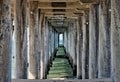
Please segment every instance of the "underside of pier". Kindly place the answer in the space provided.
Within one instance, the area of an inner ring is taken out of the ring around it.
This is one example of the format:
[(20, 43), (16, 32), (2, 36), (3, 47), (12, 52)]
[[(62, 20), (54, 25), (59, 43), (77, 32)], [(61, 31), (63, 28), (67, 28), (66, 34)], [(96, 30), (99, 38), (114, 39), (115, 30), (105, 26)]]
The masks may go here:
[(0, 82), (120, 82), (120, 5), (120, 0), (0, 0)]

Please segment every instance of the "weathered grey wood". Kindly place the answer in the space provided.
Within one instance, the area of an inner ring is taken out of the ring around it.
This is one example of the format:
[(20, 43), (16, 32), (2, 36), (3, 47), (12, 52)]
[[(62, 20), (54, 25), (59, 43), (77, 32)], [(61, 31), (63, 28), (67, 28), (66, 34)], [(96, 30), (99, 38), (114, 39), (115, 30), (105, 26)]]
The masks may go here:
[(82, 79), (87, 79), (88, 77), (88, 68), (89, 54), (89, 45), (88, 41), (89, 41), (88, 35), (89, 35), (88, 29), (89, 29), (88, 25), (87, 21), (88, 23), (88, 13), (86, 10), (82, 18), (82, 22), (83, 34), (83, 43), (82, 47), (83, 45), (82, 56)]
[(58, 38), (59, 40), (58, 36), (59, 37), (57, 32), (55, 30), (55, 49), (59, 48), (58, 47)]
[(15, 29), (14, 27), (15, 31), (15, 56), (16, 62), (15, 69), (16, 67), (15, 74), (16, 72), (15, 77), (18, 79), (26, 79), (27, 77), (27, 42), (26, 44), (27, 38), (27, 1), (23, 0), (25, 1), (19, 0), (15, 0)]
[(68, 48), (68, 37), (67, 28), (66, 31), (64, 33), (64, 45), (66, 49), (67, 52)]
[(78, 18), (78, 22), (77, 25), (78, 23), (77, 28), (77, 49), (76, 47), (77, 53), (77, 77), (78, 79), (82, 79), (82, 64), (81, 61), (82, 63), (81, 59), (82, 60), (81, 56), (82, 58), (82, 53), (83, 45), (82, 47), (83, 42), (83, 38), (82, 34), (83, 36), (82, 32), (83, 34), (82, 25), (82, 17), (80, 15)]
[[(75, 21), (74, 22), (70, 22), (69, 24), (68, 31), (68, 41), (69, 39), (68, 46), (69, 49), (68, 50), (70, 60), (73, 67), (73, 70), (75, 70), (76, 60), (75, 55), (76, 57), (76, 49), (75, 51), (76, 47), (76, 40), (75, 42), (76, 38), (76, 26), (74, 25)], [(75, 72), (74, 71), (74, 73), (75, 73)]]
[[(75, 70), (76, 70), (76, 65), (77, 65), (77, 54), (76, 54), (76, 48), (77, 48), (77, 20), (76, 20), (73, 22), (73, 27), (72, 27), (73, 28), (72, 31), (73, 33), (72, 33), (73, 34), (73, 46), (70, 47), (73, 47), (72, 51), (74, 52), (74, 54), (72, 54), (73, 55), (73, 63), (75, 67)], [(76, 72), (76, 71), (75, 71)], [(75, 74), (76, 74), (76, 73)]]
[(35, 48), (36, 62), (36, 79), (40, 79), (40, 58), (41, 52), (40, 47), (41, 43), (40, 45), (41, 39), (41, 30), (40, 23), (41, 25), (40, 20), (40, 10), (38, 8), (36, 15), (36, 21), (35, 34)]
[(41, 79), (44, 79), (45, 77), (45, 56), (44, 53), (45, 55), (44, 51), (45, 53), (44, 46), (45, 48), (44, 44), (44, 40), (45, 36), (44, 37), (45, 25), (45, 19), (44, 14), (41, 14), (42, 19), (41, 22), (42, 26), (41, 24), (41, 61), (40, 59), (41, 65)]
[(12, 42), (12, 35), (11, 20), (11, 11), (10, 0), (0, 0), (0, 82), (11, 82), (11, 54), (12, 48), (11, 50), (12, 46), (11, 48)]
[[(45, 38), (44, 33), (45, 29), (44, 31), (45, 26), (44, 15), (45, 14), (43, 14), (39, 12), (39, 28), (38, 26), (39, 32), (37, 33), (38, 39), (38, 45), (37, 45), (36, 43), (36, 49), (38, 50), (38, 59), (37, 57), (38, 61), (39, 62), (35, 62), (40, 66), (37, 66), (38, 70), (37, 68), (38, 72), (38, 79), (42, 79), (45, 78), (45, 60), (44, 49), (45, 51), (44, 46), (44, 36)], [(37, 46), (39, 46), (38, 48)], [(36, 30), (37, 32), (37, 29)]]
[(83, 43), (82, 47), (83, 45), (82, 58), (82, 79), (85, 79), (85, 63), (86, 51), (86, 27), (85, 22), (86, 24), (86, 19), (84, 15), (82, 18), (82, 22), (83, 34)]
[(38, 15), (37, 21), (39, 22), (36, 23), (35, 32), (35, 42), (36, 40), (35, 45), (37, 47), (35, 47), (36, 61), (36, 79), (40, 79), (41, 75), (41, 62), (40, 64), (41, 58), (41, 24), (42, 26), (41, 22), (42, 16), (41, 18), (40, 10), (38, 10), (38, 14), (37, 17)]
[(70, 52), (71, 50), (70, 51), (71, 45), (71, 33), (70, 32), (71, 28), (69, 26), (68, 29), (68, 54), (70, 57)]
[(98, 36), (99, 32), (98, 34), (99, 30), (98, 32), (99, 27), (98, 20), (99, 22), (98, 17), (99, 13), (98, 12), (98, 5), (91, 5), (89, 15), (89, 79), (93, 79), (98, 77), (98, 72), (97, 74), (98, 68), (98, 40), (99, 34)]
[(112, 57), (111, 55), (112, 63), (112, 67), (111, 65), (112, 69), (112, 73), (110, 74), (112, 74), (112, 78), (113, 78), (115, 82), (120, 82), (120, 62), (119, 64), (120, 60), (120, 5), (119, 7), (120, 3), (120, 0), (111, 0), (111, 51)]
[[(49, 41), (48, 35), (49, 37), (49, 32), (48, 27), (49, 29), (48, 24), (47, 18), (45, 18), (45, 24), (44, 22), (45, 26), (42, 28), (44, 28), (43, 33), (44, 31), (44, 48), (45, 62), (45, 76), (47, 73), (48, 67), (47, 67), (49, 63), (49, 43), (48, 39)], [(45, 77), (46, 79), (46, 76)]]
[(99, 5), (100, 10), (99, 15), (100, 18), (98, 19), (100, 20), (99, 23), (99, 48), (98, 63), (98, 78), (109, 78), (111, 75), (111, 51), (110, 46), (111, 48), (110, 39), (110, 25), (111, 19), (110, 21), (111, 16), (110, 18), (111, 15), (109, 11), (110, 7), (110, 0), (101, 0), (100, 7)]
[(74, 73), (73, 71), (74, 75), (76, 75), (76, 62), (77, 64), (76, 55), (76, 37), (77, 39), (76, 33), (76, 29), (77, 29), (75, 25), (76, 24), (75, 21), (76, 23), (75, 19), (74, 21), (69, 23), (68, 32), (68, 39), (69, 41), (68, 46), (69, 44), (68, 49), (69, 47), (68, 52), (70, 61), (72, 65), (73, 69)]
[(52, 47), (51, 45), (52, 49), (52, 52), (54, 52), (54, 47), (55, 47), (54, 43), (54, 39), (55, 33), (54, 35), (54, 30), (52, 28)]
[(35, 35), (36, 29), (38, 26), (37, 22), (38, 24), (37, 16), (38, 18), (38, 2), (37, 1), (35, 2), (31, 2), (33, 1), (29, 2), (29, 18), (30, 16), (29, 21), (29, 54), (28, 52), (29, 56), (29, 62), (28, 75), (29, 73), (28, 78), (31, 79), (35, 79), (37, 75), (35, 74), (37, 74), (36, 71), (37, 66), (35, 65), (37, 65), (36, 60), (36, 51), (35, 53), (36, 49), (35, 51), (36, 47), (35, 49), (36, 45), (35, 47), (36, 38)]
[(49, 47), (49, 59), (50, 57), (52, 61), (52, 47), (51, 49), (52, 45), (52, 27), (49, 23), (49, 44), (50, 42)]

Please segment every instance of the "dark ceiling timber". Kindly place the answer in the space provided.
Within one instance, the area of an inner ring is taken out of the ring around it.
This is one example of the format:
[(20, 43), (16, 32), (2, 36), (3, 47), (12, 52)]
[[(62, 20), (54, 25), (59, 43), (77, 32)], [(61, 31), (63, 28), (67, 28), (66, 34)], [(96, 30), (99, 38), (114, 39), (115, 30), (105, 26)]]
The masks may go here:
[(65, 12), (65, 9), (53, 9), (53, 12)]
[(79, 0), (83, 3), (92, 3), (97, 1), (99, 0)]
[(66, 7), (66, 2), (52, 2), (51, 5), (53, 7)]

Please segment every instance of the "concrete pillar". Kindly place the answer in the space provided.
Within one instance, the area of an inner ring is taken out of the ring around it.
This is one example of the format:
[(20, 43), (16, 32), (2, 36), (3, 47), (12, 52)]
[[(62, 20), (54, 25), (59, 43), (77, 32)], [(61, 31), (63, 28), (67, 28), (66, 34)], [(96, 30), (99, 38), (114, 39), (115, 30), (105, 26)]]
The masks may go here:
[(83, 33), (82, 26), (82, 17), (80, 16), (78, 17), (77, 26), (77, 49), (76, 47), (77, 55), (77, 77), (78, 79), (82, 79), (82, 65), (81, 61), (82, 63), (81, 58), (82, 60), (81, 56), (82, 58), (82, 50), (83, 46), (82, 48), (83, 40), (83, 38), (82, 34), (83, 36), (82, 31)]
[(92, 5), (91, 4), (89, 15), (89, 46), (90, 44), (89, 49), (89, 79), (93, 79), (98, 77), (98, 40), (99, 34), (98, 36), (99, 32), (98, 34), (99, 30), (99, 23), (98, 25), (99, 19), (98, 21), (99, 17), (98, 18), (99, 14), (98, 10), (99, 11), (98, 9), (98, 5), (96, 4)]
[(71, 27), (70, 22), (67, 29), (67, 45), (68, 43), (67, 48), (67, 55), (69, 59), (71, 64), (73, 64), (72, 61), (73, 63), (71, 55), (71, 29), (70, 25)]
[(41, 52), (40, 47), (41, 43), (40, 45), (41, 38), (41, 34), (39, 33), (41, 33), (41, 29), (39, 24), (40, 22), (40, 10), (38, 8), (36, 11), (36, 21), (35, 34), (35, 49), (36, 63), (36, 79), (40, 79), (40, 57), (41, 53), (39, 52)]
[[(38, 61), (37, 64), (37, 73), (38, 71), (37, 75), (37, 79), (41, 79), (41, 76), (43, 71), (42, 70), (44, 69), (42, 65), (44, 65), (43, 61), (41, 60), (44, 58), (41, 58), (43, 54), (41, 53), (43, 53), (42, 50), (42, 43), (43, 45), (42, 40), (43, 40), (42, 37), (42, 32), (43, 22), (43, 18), (44, 18), (43, 14), (40, 13), (40, 9), (38, 15), (39, 13), (38, 18), (39, 23), (38, 21), (39, 24), (37, 38), (38, 36), (38, 44), (35, 45), (38, 47), (38, 53), (37, 58), (38, 56), (37, 61)], [(37, 30), (37, 29), (36, 28), (36, 30)]]
[(36, 67), (37, 65), (36, 70), (36, 79), (40, 79), (41, 73), (41, 62), (40, 64), (41, 56), (41, 25), (42, 19), (41, 14), (39, 9), (38, 12), (38, 20), (37, 18), (38, 22), (38, 26), (36, 28), (36, 32), (35, 37), (36, 35), (36, 41), (35, 39), (36, 43), (35, 45), (36, 47), (35, 46), (36, 50), (35, 48), (36, 52), (35, 50), (36, 54)]
[(120, 60), (120, 8), (119, 3), (120, 5), (120, 0), (111, 0), (111, 53), (112, 57), (111, 55), (112, 67), (112, 71), (111, 75), (112, 73), (112, 77), (114, 81), (115, 82), (120, 82), (120, 62), (119, 64)]
[(89, 37), (89, 33), (88, 28), (89, 30), (88, 25), (88, 18), (87, 20), (88, 16), (88, 12), (86, 10), (85, 12), (82, 19), (83, 21), (83, 25), (82, 23), (83, 27), (83, 45), (82, 58), (82, 79), (88, 79), (88, 69), (89, 65), (88, 67), (89, 57), (89, 41), (88, 43), (89, 40), (88, 35)]
[(37, 75), (36, 70), (37, 67), (35, 66), (37, 65), (36, 60), (36, 55), (37, 57), (35, 50), (36, 52), (36, 47), (35, 49), (36, 45), (35, 47), (36, 39), (36, 35), (35, 37), (36, 33), (36, 29), (38, 26), (37, 22), (38, 23), (37, 17), (38, 19), (38, 2), (36, 1), (32, 1), (30, 2), (29, 3), (29, 53), (28, 51), (29, 57), (29, 62), (28, 75), (29, 73), (28, 78), (31, 79), (35, 79), (37, 77), (36, 73)]
[(50, 23), (49, 25), (49, 59), (52, 60), (51, 58), (52, 52), (52, 47), (51, 49), (52, 45), (52, 27)]
[(46, 75), (48, 70), (49, 58), (49, 43), (48, 39), (49, 41), (48, 37), (49, 39), (48, 35), (49, 36), (48, 23), (47, 18), (45, 18), (45, 24), (44, 22), (45, 26), (46, 27), (42, 27), (44, 28), (43, 33), (44, 31), (44, 48), (45, 62), (45, 77), (46, 79)]
[[(73, 62), (75, 66), (75, 70), (76, 70), (76, 65), (77, 65), (77, 58), (76, 59), (77, 55), (76, 55), (77, 53), (76, 53), (76, 47), (77, 47), (77, 20), (74, 21), (74, 23), (73, 23), (73, 30), (72, 31), (73, 31), (73, 44), (74, 46), (73, 47), (74, 47), (74, 55), (73, 55)], [(76, 76), (76, 73), (75, 73)], [(76, 72), (76, 71), (75, 71)]]
[[(72, 32), (73, 36), (73, 49), (71, 51), (73, 50), (74, 52), (72, 53), (75, 53), (71, 55), (73, 55), (73, 62), (74, 66), (73, 70), (75, 77), (77, 73), (77, 50), (76, 52), (77, 46), (77, 20), (74, 20), (73, 27), (73, 31), (72, 29), (73, 33)], [(71, 45), (71, 47), (72, 47), (72, 46)]]
[(67, 51), (67, 43), (68, 45), (67, 40), (68, 40), (67, 35), (67, 31), (65, 29), (64, 36), (64, 45)]
[(53, 29), (50, 23), (49, 26), (49, 44), (50, 42), (49, 47), (49, 57), (51, 61), (53, 60), (54, 56), (53, 48), (54, 46), (54, 42), (53, 33)]
[(41, 30), (41, 62), (40, 60), (41, 64), (41, 79), (45, 79), (45, 54), (44, 56), (45, 52), (44, 39), (45, 41), (44, 37), (45, 38), (44, 34), (45, 30), (45, 17), (43, 13), (43, 17), (42, 21), (41, 25), (42, 23)]
[[(70, 41), (69, 45), (70, 43), (70, 51), (69, 52), (72, 59), (72, 61), (71, 59), (73, 67), (75, 67), (76, 63), (76, 57), (75, 59), (76, 55), (76, 26), (75, 25), (76, 23), (75, 22), (77, 21), (73, 20), (75, 21), (70, 23), (70, 28), (69, 26), (70, 30), (69, 28), (70, 36), (69, 34)], [(73, 69), (74, 69), (75, 68), (73, 68)], [(74, 71), (74, 73), (75, 73), (75, 72)]]
[(75, 46), (76, 40), (75, 42), (76, 36), (76, 27), (74, 26), (75, 20), (74, 22), (70, 22), (69, 24), (68, 31), (68, 55), (70, 62), (72, 65), (74, 73), (75, 76), (76, 74), (76, 57), (75, 59), (76, 51), (76, 44)]
[(68, 27), (68, 56), (70, 56), (70, 52), (71, 40), (70, 35), (71, 37), (70, 30), (72, 28)]
[(56, 40), (55, 42), (56, 36), (56, 31), (54, 29), (54, 51), (56, 47)]
[(15, 0), (15, 29), (14, 27), (15, 31), (15, 52), (16, 66), (15, 66), (16, 68), (15, 73), (16, 79), (26, 79), (27, 77), (27, 1), (25, 0), (24, 1), (20, 0)]
[[(76, 37), (77, 39), (76, 34), (76, 25), (75, 27), (76, 21), (74, 20), (75, 21), (70, 23), (70, 28), (69, 26), (70, 30), (69, 33), (70, 31), (70, 37), (69, 38), (71, 39), (70, 44), (70, 52), (69, 52), (71, 56), (72, 59), (71, 62), (72, 60), (73, 70), (75, 70), (76, 62)], [(75, 71), (74, 73), (76, 73)]]
[(85, 79), (85, 67), (86, 69), (85, 63), (86, 51), (86, 27), (85, 23), (86, 25), (86, 20), (85, 16), (82, 17), (82, 21), (83, 33), (83, 45), (82, 58), (82, 79)]
[(69, 46), (68, 41), (69, 43), (68, 39), (68, 27), (66, 30), (66, 53), (68, 57), (68, 47), (69, 49), (68, 44)]
[[(71, 64), (73, 68), (74, 71), (74, 64), (73, 62), (74, 56), (73, 58), (75, 50), (74, 47), (74, 38), (73, 34), (74, 36), (73, 32), (74, 32), (73, 26), (73, 22), (70, 22), (69, 25), (67, 33), (68, 31), (68, 53), (67, 54), (69, 58)], [(74, 72), (74, 73), (75, 73), (76, 72)]]
[(58, 37), (59, 37), (57, 32), (55, 30), (55, 49), (59, 48), (58, 47)]
[(55, 40), (54, 42), (55, 33), (53, 28), (52, 31), (52, 41), (53, 39), (52, 44), (52, 52), (54, 52), (55, 44)]
[(99, 26), (100, 24), (99, 29), (99, 48), (98, 63), (98, 78), (109, 78), (111, 74), (111, 52), (110, 45), (111, 47), (110, 42), (110, 21), (111, 23), (110, 17), (111, 19), (110, 15), (111, 16), (109, 11), (110, 7), (110, 0), (101, 0), (100, 7), (100, 13), (99, 18), (100, 16)]
[(72, 21), (69, 25), (69, 39), (70, 39), (69, 44), (69, 48), (70, 48), (69, 50), (70, 60), (74, 71), (74, 64), (76, 63), (73, 62), (75, 49), (74, 48), (74, 37), (73, 30), (74, 26), (73, 28), (73, 24)]
[(11, 53), (12, 49), (11, 44), (12, 46), (12, 40), (11, 42), (12, 38), (12, 34), (11, 23), (11, 13), (10, 0), (0, 0), (0, 82), (11, 82)]

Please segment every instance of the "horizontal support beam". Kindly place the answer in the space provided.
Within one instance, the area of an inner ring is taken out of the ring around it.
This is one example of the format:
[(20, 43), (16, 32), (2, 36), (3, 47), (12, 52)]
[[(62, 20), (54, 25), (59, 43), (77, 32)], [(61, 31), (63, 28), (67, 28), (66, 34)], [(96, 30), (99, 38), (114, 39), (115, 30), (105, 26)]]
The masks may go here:
[(73, 7), (40, 7), (38, 8), (42, 10), (43, 8), (44, 10), (47, 9), (76, 9)]
[(75, 2), (79, 0), (31, 0), (29, 1), (33, 1), (46, 2)]
[(97, 0), (79, 0), (83, 3), (93, 3), (99, 1)]
[(61, 15), (73, 15), (73, 12), (47, 12), (44, 14), (49, 15), (58, 15), (56, 14)]
[[(62, 80), (62, 78), (61, 81), (59, 81), (60, 79), (58, 80), (58, 82), (108, 82), (113, 82), (112, 79), (92, 79), (88, 80), (90, 79), (82, 80)], [(11, 81), (14, 82), (57, 82), (57, 81), (57, 80), (32, 80), (28, 79), (30, 80), (26, 79), (15, 79)]]
[(42, 9), (73, 9), (80, 8), (84, 8), (88, 7), (89, 4), (85, 3), (86, 4), (80, 4), (79, 2), (67, 3), (66, 2), (66, 7), (53, 7), (52, 8), (51, 3), (46, 2), (42, 3), (44, 2), (40, 3), (42, 2), (39, 3), (39, 8)]
[[(41, 13), (53, 12), (54, 14), (53, 9), (43, 9), (41, 10)], [(65, 12), (63, 12), (63, 13), (75, 12), (75, 9), (65, 9)], [(60, 12), (62, 13), (62, 11), (59, 11), (58, 13)], [(60, 10), (58, 9), (58, 10)], [(57, 9), (56, 10), (57, 10)], [(57, 13), (57, 12), (56, 13)]]
[[(68, 14), (70, 15), (64, 15), (64, 17), (73, 19), (77, 19), (78, 16), (73, 14), (72, 15)], [(50, 19), (56, 15), (46, 15), (48, 14), (44, 15), (49, 19)]]

